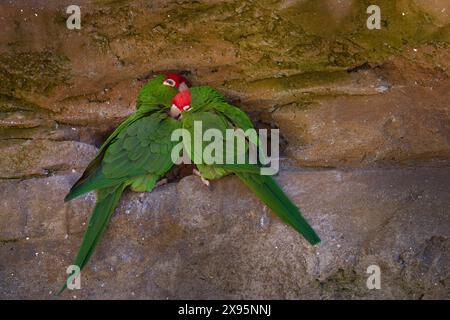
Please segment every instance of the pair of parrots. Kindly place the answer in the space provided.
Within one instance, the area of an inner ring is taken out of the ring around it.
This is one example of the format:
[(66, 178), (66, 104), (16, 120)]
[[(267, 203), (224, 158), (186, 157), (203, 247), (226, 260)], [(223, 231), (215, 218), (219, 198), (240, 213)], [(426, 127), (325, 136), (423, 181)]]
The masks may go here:
[[(194, 129), (194, 121), (202, 121), (202, 130), (217, 129), (222, 132), (230, 128), (247, 130), (254, 127), (248, 116), (238, 108), (226, 102), (222, 94), (210, 87), (204, 86), (188, 88), (186, 78), (176, 74), (158, 75), (148, 82), (141, 90), (137, 99), (136, 111), (118, 126), (102, 145), (99, 151), (67, 195), (64, 201), (69, 201), (90, 191), (97, 190), (97, 199), (80, 247), (73, 264), (83, 269), (92, 255), (97, 244), (105, 230), (124, 189), (128, 187), (135, 192), (150, 192), (171, 168), (174, 164), (171, 157), (172, 148), (178, 143), (170, 138), (174, 129), (183, 128), (190, 132)], [(260, 166), (253, 164), (207, 164), (195, 161), (197, 169), (194, 173), (199, 175), (205, 183), (229, 174), (236, 174), (244, 183), (251, 190), (286, 223), (302, 234), (311, 244), (319, 243), (320, 239), (302, 215), (297, 207), (282, 190), (270, 175), (260, 175)], [(196, 158), (195, 148), (188, 147), (188, 156), (192, 159)], [(61, 292), (66, 288), (65, 284)]]

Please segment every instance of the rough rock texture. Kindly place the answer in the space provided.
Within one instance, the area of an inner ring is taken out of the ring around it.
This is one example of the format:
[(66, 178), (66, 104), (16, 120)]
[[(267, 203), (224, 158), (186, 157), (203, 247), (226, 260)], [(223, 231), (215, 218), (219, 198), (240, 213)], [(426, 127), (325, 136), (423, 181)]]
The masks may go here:
[[(195, 176), (184, 177), (179, 183), (165, 186), (150, 194), (126, 194), (91, 264), (82, 274), (82, 291), (67, 293), (82, 298), (304, 298), (444, 298), (448, 295), (450, 259), (448, 232), (450, 225), (449, 169), (424, 168), (406, 169), (303, 172), (284, 172), (278, 179), (288, 193), (301, 207), (323, 239), (321, 246), (312, 247), (265, 209), (237, 178), (229, 177), (214, 183), (209, 191)], [(12, 239), (3, 243), (0, 252), (1, 296), (5, 298), (20, 297), (50, 298), (64, 278), (64, 270), (76, 251), (93, 197), (88, 196), (70, 204), (63, 204), (62, 197), (77, 176), (72, 174), (57, 177), (35, 178), (20, 182), (3, 182), (0, 189), (3, 202), (2, 212), (8, 211), (8, 216), (2, 217), (1, 236)], [(368, 290), (366, 286), (366, 268), (374, 263), (382, 269), (382, 290)], [(12, 188), (32, 191), (33, 197), (7, 197)]]
[[(82, 30), (66, 29), (66, 9), (73, 1), (16, 0), (0, 2), (0, 225), (0, 298), (51, 298), (65, 277), (65, 269), (75, 253), (95, 198), (91, 194), (64, 205), (62, 199), (112, 128), (133, 111), (135, 98), (140, 87), (155, 74), (164, 71), (184, 72), (193, 85), (206, 84), (216, 86), (228, 99), (248, 112), (258, 127), (281, 129), (283, 168), (279, 181), (316, 227), (324, 242), (313, 249), (274, 217), (233, 177), (216, 182), (209, 191), (194, 177), (188, 177), (147, 194), (126, 194), (92, 262), (83, 274), (82, 290), (68, 293), (63, 297), (111, 298), (449, 298), (450, 176), (450, 4), (447, 0), (359, 1), (353, 0), (158, 1), (77, 1), (81, 8)], [(367, 265), (378, 264), (382, 271), (382, 290), (368, 290), (365, 285)], [(367, 8), (371, 3), (381, 6), (381, 30), (366, 29)]]

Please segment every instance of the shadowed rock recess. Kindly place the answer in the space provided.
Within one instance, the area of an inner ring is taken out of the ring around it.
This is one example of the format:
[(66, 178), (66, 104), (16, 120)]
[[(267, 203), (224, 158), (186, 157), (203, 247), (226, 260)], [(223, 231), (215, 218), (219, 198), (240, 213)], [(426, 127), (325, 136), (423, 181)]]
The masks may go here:
[[(228, 177), (204, 187), (198, 177), (188, 176), (148, 193), (126, 192), (94, 256), (82, 275), (82, 290), (65, 292), (63, 298), (282, 298), (293, 299), (316, 298), (401, 298), (424, 299), (449, 298), (450, 252), (450, 4), (447, 0), (361, 1), (352, 0), (252, 1), (76, 1), (81, 8), (81, 30), (66, 29), (66, 8), (75, 1), (17, 0), (0, 2), (0, 252), (0, 298), (52, 299), (66, 277), (65, 271), (75, 255), (95, 199), (93, 192), (64, 205), (63, 198), (112, 129), (134, 110), (138, 89), (158, 71), (184, 72), (193, 85), (211, 85), (225, 93), (227, 99), (247, 111), (257, 127), (279, 128), (282, 136), (282, 170), (276, 178), (301, 209), (324, 241), (314, 248), (265, 208), (236, 177)], [(373, 3), (381, 7), (381, 30), (368, 30), (366, 8)], [(366, 284), (370, 264), (381, 268), (381, 289), (369, 290)]]

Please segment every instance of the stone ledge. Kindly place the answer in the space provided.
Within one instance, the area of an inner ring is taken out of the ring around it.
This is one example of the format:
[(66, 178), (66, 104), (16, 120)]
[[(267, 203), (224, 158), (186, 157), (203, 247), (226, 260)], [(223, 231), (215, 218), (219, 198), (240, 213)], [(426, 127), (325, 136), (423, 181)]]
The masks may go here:
[[(96, 298), (315, 298), (445, 298), (448, 291), (449, 258), (450, 202), (448, 187), (450, 168), (417, 168), (411, 169), (335, 171), (282, 172), (277, 179), (300, 207), (324, 240), (319, 246), (312, 247), (271, 213), (234, 177), (228, 177), (213, 183), (210, 190), (203, 186), (197, 177), (189, 176), (176, 183), (161, 187), (149, 194), (126, 192), (116, 213), (90, 264), (83, 273), (82, 291), (67, 293), (65, 297)], [(38, 232), (28, 240), (4, 241), (0, 246), (0, 285), (2, 298), (51, 298), (64, 278), (64, 269), (75, 255), (93, 199), (89, 196), (63, 206), (62, 197), (77, 175), (68, 175), (18, 182), (1, 182), (15, 185), (17, 191), (26, 189), (33, 208), (33, 225), (65, 217), (71, 233), (66, 237), (48, 227), (43, 235)], [(14, 224), (21, 230), (28, 230), (22, 223), (29, 219), (7, 222), (21, 212), (13, 204), (18, 201), (10, 189), (2, 187), (2, 207), (0, 221), (7, 223), (0, 230), (14, 233)], [(382, 290), (369, 291), (366, 287), (366, 267), (371, 264), (380, 265), (382, 272)], [(59, 214), (55, 207), (65, 208)], [(21, 206), (27, 206), (27, 201), (21, 201)], [(28, 266), (33, 266), (33, 277)]]

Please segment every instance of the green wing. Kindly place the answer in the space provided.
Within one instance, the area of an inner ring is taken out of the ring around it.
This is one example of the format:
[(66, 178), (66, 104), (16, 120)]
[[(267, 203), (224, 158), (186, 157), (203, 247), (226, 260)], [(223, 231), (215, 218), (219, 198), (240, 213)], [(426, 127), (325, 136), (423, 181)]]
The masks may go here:
[(116, 140), (120, 133), (136, 121), (142, 118), (150, 115), (161, 110), (163, 107), (156, 103), (155, 99), (150, 96), (140, 96), (137, 103), (141, 108), (138, 110), (121, 123), (110, 135), (104, 143), (103, 143), (94, 159), (90, 162), (80, 178), (74, 184), (65, 199), (65, 201), (69, 201), (88, 191), (82, 192), (78, 191), (83, 189), (83, 185), (93, 177), (94, 175), (99, 174), (98, 169), (104, 157), (107, 148)]
[[(225, 135), (225, 131), (229, 125), (226, 119), (210, 110), (211, 111), (188, 113), (190, 112), (185, 113), (182, 120), (183, 128), (188, 135), (188, 137), (183, 136), (183, 141), (184, 147), (193, 163), (197, 166), (203, 177), (207, 179), (217, 179), (227, 174), (226, 170), (207, 164), (212, 164), (212, 157), (208, 156), (207, 150), (212, 144), (208, 141), (201, 139), (201, 141), (195, 140), (199, 134), (206, 138), (206, 134), (211, 128), (220, 134), (215, 137), (211, 137), (215, 144), (219, 144), (221, 148), (212, 151), (210, 155), (214, 157), (219, 157), (218, 151), (222, 154), (222, 160), (225, 161), (226, 154), (224, 153), (226, 149), (226, 142), (223, 138)], [(195, 128), (196, 124), (201, 123), (201, 132), (196, 132), (200, 127)]]
[(116, 141), (107, 149), (102, 164), (102, 177), (113, 180), (120, 179), (127, 179), (151, 173), (157, 175), (161, 175), (167, 172), (173, 164), (171, 160), (171, 151), (173, 146), (176, 142), (171, 142), (171, 135), (173, 130), (180, 127), (179, 122), (171, 118), (164, 112), (159, 112), (141, 119), (133, 123), (119, 134)]
[[(232, 105), (227, 102), (222, 94), (213, 88), (208, 86), (200, 86), (198, 87), (191, 88), (192, 100), (191, 105), (195, 107), (195, 109), (203, 111), (213, 111), (219, 114), (226, 119), (232, 128), (239, 128), (245, 131), (249, 129), (254, 129), (253, 124), (247, 114), (237, 107)], [(251, 135), (247, 137), (249, 142), (256, 146), (260, 145), (259, 138)]]
[(170, 140), (172, 131), (180, 126), (179, 122), (169, 117), (165, 112), (158, 111), (146, 116), (137, 112), (138, 116), (132, 116), (119, 126), (108, 139), (102, 147), (96, 157), (88, 167), (83, 175), (72, 188), (64, 201), (68, 201), (92, 190), (113, 186), (144, 175), (153, 174), (159, 177), (167, 172), (173, 164), (170, 156), (172, 148), (175, 143)]
[(232, 105), (227, 102), (222, 94), (213, 88), (208, 86), (200, 86), (198, 87), (194, 87), (190, 89), (192, 98), (191, 102), (191, 106), (197, 111), (208, 111), (212, 110), (216, 111), (225, 117), (235, 127), (245, 130), (249, 129), (254, 127), (250, 119), (247, 114), (238, 108)]

